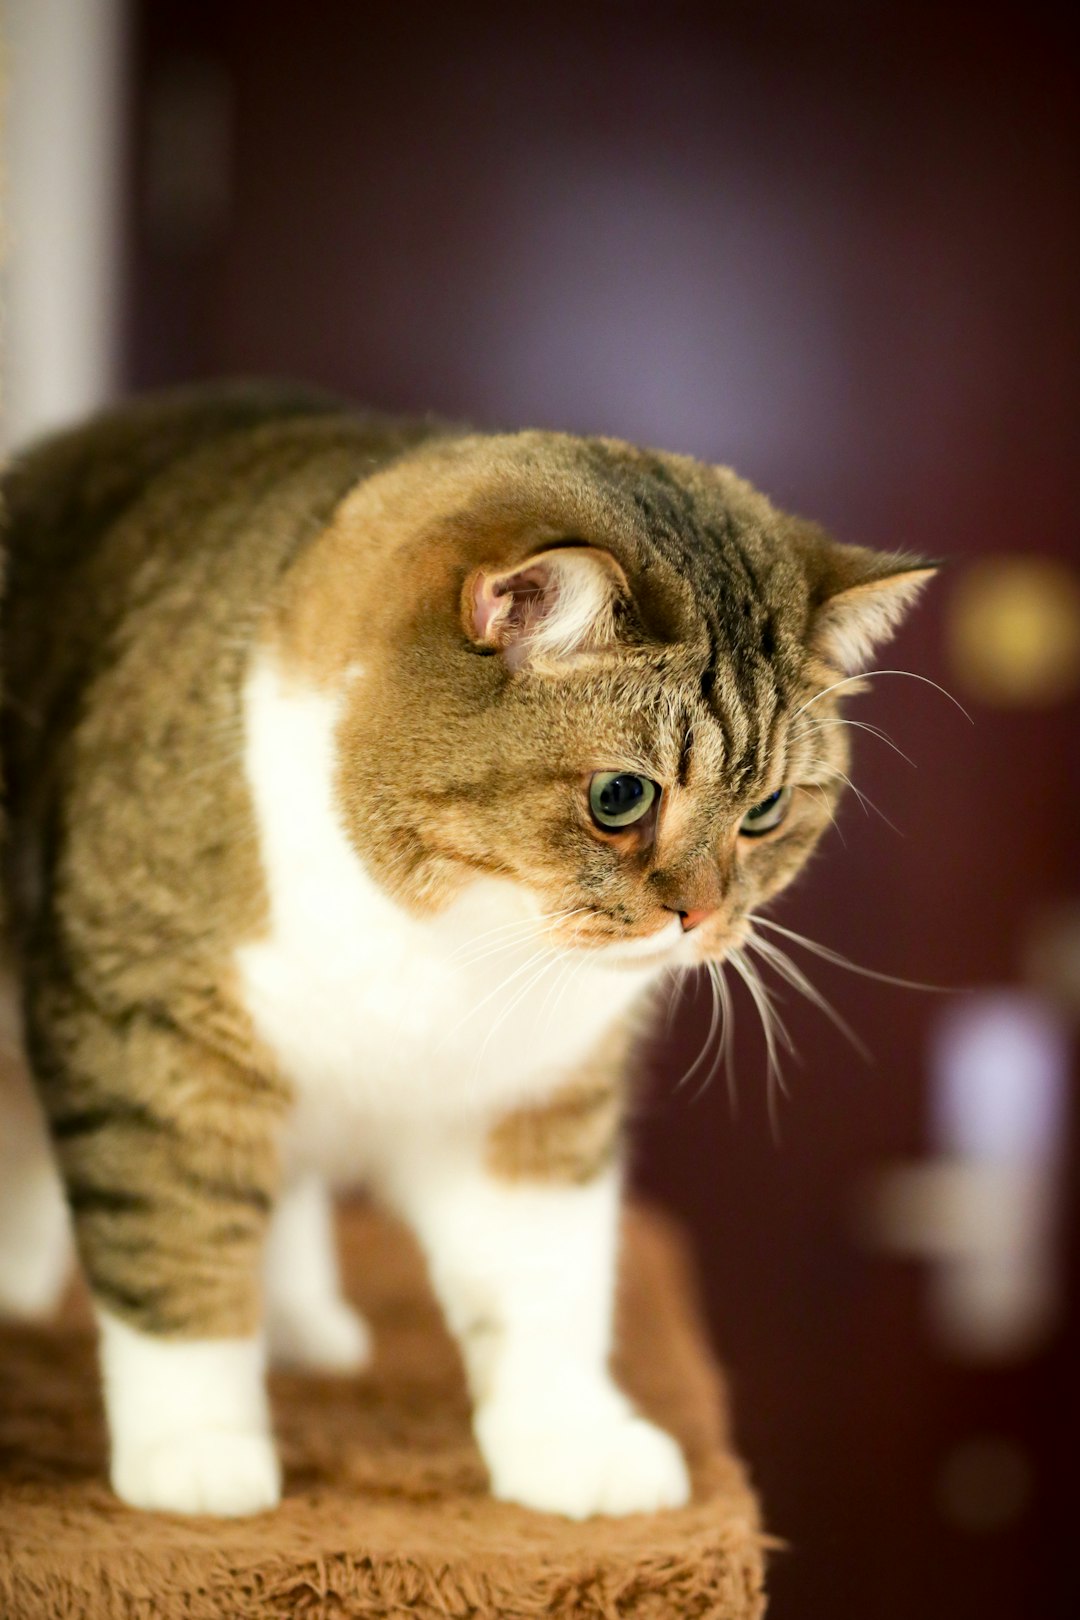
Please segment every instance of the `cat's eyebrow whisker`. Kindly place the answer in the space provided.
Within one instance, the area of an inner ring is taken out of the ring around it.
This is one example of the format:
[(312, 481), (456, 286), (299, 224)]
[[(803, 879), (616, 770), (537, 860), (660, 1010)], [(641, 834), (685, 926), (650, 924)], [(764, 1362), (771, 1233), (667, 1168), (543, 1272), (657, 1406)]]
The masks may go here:
[(869, 969), (853, 962), (842, 954), (776, 922), (756, 912), (754, 920), (757, 925), (773, 930), (828, 962), (869, 979), (903, 988), (942, 994), (950, 993), (949, 987), (910, 980)]
[(812, 790), (819, 795), (829, 821), (836, 831), (846, 849), (846, 844), (841, 827), (836, 819), (834, 809), (829, 800), (823, 783), (807, 782), (802, 784), (805, 789)]
[(826, 771), (830, 777), (842, 781), (854, 794), (865, 814), (873, 810), (888, 827), (900, 837), (904, 836), (900, 829), (881, 811), (880, 807), (852, 782), (849, 776), (838, 768), (828, 765), (820, 765), (819, 770)]
[(910, 671), (894, 669), (879, 669), (863, 671), (836, 682), (818, 692), (799, 708), (791, 718), (791, 724), (808, 709), (830, 693), (857, 682), (861, 682), (880, 676), (902, 676), (919, 681), (932, 687), (946, 697), (964, 716), (974, 726), (974, 719), (959, 701), (941, 685), (928, 677)]
[(872, 1062), (872, 1053), (847, 1021), (780, 947), (751, 932), (746, 941), (747, 948), (759, 953), (768, 964), (790, 985), (823, 1013), (845, 1037), (856, 1051), (868, 1062)]
[(894, 740), (881, 728), (871, 723), (842, 716), (828, 718), (816, 716), (808, 716), (805, 722), (815, 729), (823, 729), (835, 727), (848, 727), (862, 730), (881, 741), (913, 768), (917, 768), (916, 762), (896, 744)]

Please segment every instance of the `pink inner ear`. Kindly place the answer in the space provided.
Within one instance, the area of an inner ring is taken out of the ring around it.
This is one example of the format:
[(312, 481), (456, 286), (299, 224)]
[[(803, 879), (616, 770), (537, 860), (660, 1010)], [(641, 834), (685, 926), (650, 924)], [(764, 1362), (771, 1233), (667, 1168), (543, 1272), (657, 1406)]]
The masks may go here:
[(528, 625), (538, 617), (551, 582), (548, 570), (536, 566), (509, 576), (493, 579), (481, 572), (476, 579), (473, 589), (473, 625), (476, 639), (493, 644), (505, 644), (523, 634)]
[(471, 617), (473, 630), (476, 640), (489, 643), (495, 639), (492, 627), (499, 615), (505, 611), (505, 604), (501, 601), (498, 588), (481, 572), (475, 578), (472, 588), (472, 608)]

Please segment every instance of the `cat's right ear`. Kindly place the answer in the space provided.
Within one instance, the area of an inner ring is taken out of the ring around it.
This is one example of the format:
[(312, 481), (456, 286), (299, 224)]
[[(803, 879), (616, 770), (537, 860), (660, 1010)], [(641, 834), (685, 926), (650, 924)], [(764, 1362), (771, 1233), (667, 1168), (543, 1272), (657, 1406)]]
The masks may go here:
[(804, 553), (811, 590), (810, 646), (831, 666), (851, 675), (867, 668), (877, 647), (888, 641), (937, 569), (936, 565), (908, 555), (880, 553), (830, 540), (812, 525), (805, 528)]
[(510, 571), (480, 567), (467, 577), (462, 596), (462, 615), (466, 632), (475, 644), (498, 650), (511, 670), (545, 662), (564, 663), (580, 655), (600, 650), (615, 643), (617, 610), (629, 593), (625, 574), (611, 554), (599, 548), (575, 544), (540, 552)]

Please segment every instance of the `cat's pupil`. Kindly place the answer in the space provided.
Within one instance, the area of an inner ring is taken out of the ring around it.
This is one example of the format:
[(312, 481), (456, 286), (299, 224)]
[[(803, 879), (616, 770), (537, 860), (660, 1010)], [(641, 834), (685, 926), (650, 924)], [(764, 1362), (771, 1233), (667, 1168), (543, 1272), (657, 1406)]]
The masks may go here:
[(782, 790), (777, 790), (755, 807), (748, 813), (748, 818), (752, 819), (761, 816), (777, 803), (780, 798)]
[(620, 815), (635, 807), (643, 797), (646, 791), (645, 783), (638, 775), (624, 774), (614, 777), (604, 785), (599, 795), (599, 807), (604, 814), (611, 816)]

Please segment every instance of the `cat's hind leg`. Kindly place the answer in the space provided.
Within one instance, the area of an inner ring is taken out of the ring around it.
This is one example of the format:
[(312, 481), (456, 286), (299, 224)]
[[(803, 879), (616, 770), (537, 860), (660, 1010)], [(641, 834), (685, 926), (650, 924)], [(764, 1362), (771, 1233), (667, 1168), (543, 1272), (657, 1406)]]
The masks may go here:
[(271, 1357), (277, 1363), (333, 1373), (350, 1373), (365, 1367), (371, 1356), (371, 1334), (361, 1314), (343, 1297), (336, 1251), (332, 1206), (326, 1184), (313, 1174), (299, 1179), (280, 1194), (270, 1226), (264, 1259), (266, 1329)]
[(278, 1132), (288, 1097), (275, 1083), (181, 1033), (157, 1009), (110, 1020), (66, 985), (40, 992), (31, 1024), (31, 1051), (65, 1180), (80, 1252), (99, 1321), (103, 1391), (110, 1438), (112, 1484), (120, 1498), (139, 1508), (184, 1513), (251, 1514), (275, 1505), (282, 1487), (265, 1388), (260, 1276), (262, 1249), (276, 1188)]

